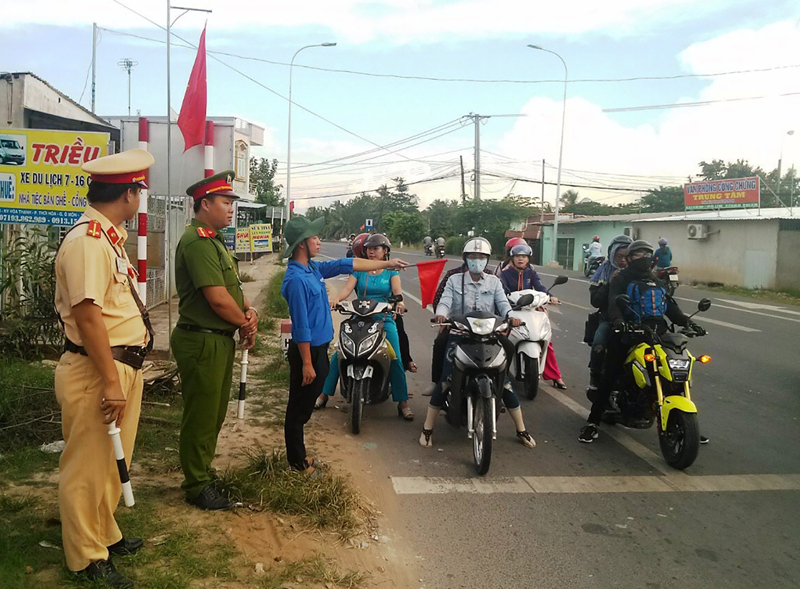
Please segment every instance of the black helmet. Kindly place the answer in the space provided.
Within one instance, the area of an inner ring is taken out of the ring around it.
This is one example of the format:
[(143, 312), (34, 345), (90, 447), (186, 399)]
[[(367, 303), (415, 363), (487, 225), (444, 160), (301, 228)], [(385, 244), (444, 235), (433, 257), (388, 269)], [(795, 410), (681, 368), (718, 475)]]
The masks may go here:
[(389, 239), (385, 235), (381, 234), (371, 234), (363, 243), (363, 249), (365, 253), (368, 248), (373, 247), (381, 246), (385, 248), (387, 257), (391, 250), (391, 244)]
[(653, 256), (654, 250), (653, 246), (648, 242), (644, 240), (637, 240), (630, 243), (628, 247), (628, 251), (627, 256), (630, 257), (635, 251), (646, 250), (651, 257)]
[(612, 250), (616, 250), (620, 247), (629, 247), (633, 240), (629, 236), (625, 235), (619, 235), (614, 237), (609, 245), (607, 252), (608, 252), (608, 257), (612, 259), (613, 255)]

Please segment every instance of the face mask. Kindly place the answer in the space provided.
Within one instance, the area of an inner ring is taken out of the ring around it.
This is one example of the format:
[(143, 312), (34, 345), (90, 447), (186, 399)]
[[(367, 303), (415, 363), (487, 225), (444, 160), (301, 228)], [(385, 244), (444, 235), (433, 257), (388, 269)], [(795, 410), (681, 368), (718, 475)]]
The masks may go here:
[(646, 257), (644, 258), (639, 258), (628, 262), (628, 266), (637, 272), (643, 272), (647, 271), (650, 267), (653, 258)]
[(470, 272), (474, 274), (478, 274), (482, 273), (485, 268), (487, 264), (487, 259), (467, 259), (467, 265)]

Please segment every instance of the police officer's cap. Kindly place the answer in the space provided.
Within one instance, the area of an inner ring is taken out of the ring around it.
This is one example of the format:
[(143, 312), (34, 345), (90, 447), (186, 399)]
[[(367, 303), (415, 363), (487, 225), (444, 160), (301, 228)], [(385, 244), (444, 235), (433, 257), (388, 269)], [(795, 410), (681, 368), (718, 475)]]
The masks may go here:
[(101, 157), (83, 164), (82, 170), (90, 175), (91, 181), (113, 184), (125, 184), (138, 183), (143, 188), (147, 189), (146, 178), (146, 170), (155, 163), (154, 156), (145, 150), (137, 148), (121, 152), (117, 154)]
[(191, 196), (196, 201), (209, 196), (223, 196), (239, 200), (240, 196), (235, 193), (231, 184), (235, 176), (234, 170), (228, 170), (208, 177), (190, 186), (186, 191), (187, 195)]

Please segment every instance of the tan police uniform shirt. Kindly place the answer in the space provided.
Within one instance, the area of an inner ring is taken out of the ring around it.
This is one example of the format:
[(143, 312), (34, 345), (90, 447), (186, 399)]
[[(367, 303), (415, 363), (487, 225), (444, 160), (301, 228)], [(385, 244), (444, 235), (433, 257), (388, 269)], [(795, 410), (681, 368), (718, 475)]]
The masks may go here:
[(97, 221), (113, 243), (102, 234), (98, 238), (88, 234), (89, 224), (81, 225), (67, 234), (59, 250), (56, 260), (56, 273), (57, 283), (55, 303), (64, 325), (67, 338), (76, 345), (84, 346), (71, 308), (88, 298), (101, 309), (103, 320), (108, 332), (110, 346), (145, 346), (149, 337), (140, 312), (130, 289), (136, 287), (136, 278), (129, 280), (128, 269), (133, 267), (123, 247), (128, 234), (124, 228), (114, 226), (108, 218), (90, 206), (79, 219), (78, 223)]

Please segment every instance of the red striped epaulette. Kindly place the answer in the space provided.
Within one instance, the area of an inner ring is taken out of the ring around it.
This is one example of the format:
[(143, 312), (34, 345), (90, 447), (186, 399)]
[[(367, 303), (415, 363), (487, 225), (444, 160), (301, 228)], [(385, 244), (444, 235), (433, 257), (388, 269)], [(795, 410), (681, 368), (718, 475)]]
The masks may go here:
[(215, 231), (209, 228), (197, 227), (197, 234), (202, 238), (212, 238), (216, 235)]
[(87, 234), (88, 235), (99, 239), (102, 235), (102, 228), (100, 222), (96, 221), (97, 220), (93, 220), (88, 223)]

